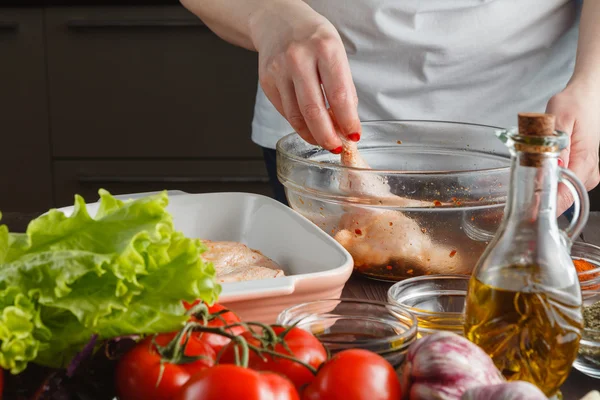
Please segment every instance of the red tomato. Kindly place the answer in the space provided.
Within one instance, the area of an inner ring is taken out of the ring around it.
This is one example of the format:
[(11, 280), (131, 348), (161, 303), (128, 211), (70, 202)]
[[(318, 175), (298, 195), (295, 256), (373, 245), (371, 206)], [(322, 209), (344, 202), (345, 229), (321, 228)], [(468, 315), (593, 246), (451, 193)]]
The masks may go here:
[(183, 387), (175, 399), (180, 400), (299, 400), (299, 397), (292, 383), (279, 375), (271, 373), (262, 373), (233, 365), (218, 365), (192, 377)]
[[(122, 357), (116, 368), (116, 389), (121, 400), (172, 399), (185, 383), (194, 375), (214, 365), (216, 356), (215, 351), (206, 343), (192, 336), (188, 341), (185, 351), (186, 356), (203, 356), (207, 357), (190, 363), (174, 364), (163, 362), (164, 368), (159, 382), (161, 366), (161, 357), (152, 342), (152, 337), (148, 337), (139, 343)], [(158, 345), (165, 346), (175, 337), (175, 333), (157, 335), (155, 340)]]
[(321, 367), (315, 379), (303, 392), (302, 400), (397, 400), (401, 398), (401, 390), (399, 380), (393, 367), (382, 357), (369, 351), (358, 349), (351, 349), (339, 353)]
[[(229, 338), (217, 334), (197, 332), (197, 335), (201, 337), (203, 341), (209, 344), (215, 351), (217, 353), (230, 342)], [(207, 325), (209, 327), (221, 327), (240, 322), (239, 318), (233, 311), (228, 311), (209, 321)], [(223, 310), (228, 310), (223, 305), (216, 303), (212, 306), (208, 306), (208, 310), (211, 315)], [(237, 326), (227, 329), (227, 332), (234, 335), (239, 335), (247, 330), (242, 326)], [(184, 302), (184, 307), (188, 310), (200, 302), (200, 299), (191, 304)], [(198, 322), (203, 322), (200, 319), (193, 317), (191, 319)]]
[[(279, 353), (289, 356), (293, 356), (299, 360), (317, 369), (321, 364), (327, 360), (327, 353), (321, 342), (311, 333), (299, 328), (292, 328), (286, 335), (284, 339), (288, 347), (292, 354), (291, 354), (280, 344), (276, 345), (274, 350)], [(290, 360), (264, 354), (264, 359), (253, 351), (250, 351), (249, 364), (249, 368), (261, 371), (269, 371), (278, 373), (290, 379), (298, 390), (314, 380), (314, 375), (308, 368), (297, 362)], [(222, 363), (235, 363), (234, 344), (230, 344), (225, 350), (220, 361)], [(252, 332), (246, 332), (241, 335), (245, 338), (248, 343), (261, 348), (260, 342), (252, 336)], [(276, 334), (282, 333), (286, 328), (274, 325), (273, 329)]]

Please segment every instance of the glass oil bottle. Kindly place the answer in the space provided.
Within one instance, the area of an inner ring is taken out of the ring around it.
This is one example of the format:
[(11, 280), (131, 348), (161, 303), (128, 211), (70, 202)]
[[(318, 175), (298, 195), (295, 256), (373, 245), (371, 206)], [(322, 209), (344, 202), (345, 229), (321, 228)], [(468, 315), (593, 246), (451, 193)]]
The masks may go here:
[[(512, 156), (510, 188), (503, 220), (495, 236), (478, 262), (470, 281), (466, 303), (465, 336), (486, 351), (507, 380), (523, 380), (533, 383), (549, 397), (556, 395), (569, 373), (577, 354), (582, 328), (582, 301), (577, 274), (570, 256), (570, 249), (573, 238), (578, 236), (587, 221), (589, 210), (589, 200), (584, 186), (571, 172), (558, 166), (558, 154), (568, 145), (568, 135), (555, 130), (555, 117), (547, 114), (519, 114), (518, 130), (499, 131), (499, 136), (508, 145)], [(560, 231), (557, 220), (557, 190), (559, 181), (564, 183), (575, 196), (575, 216), (566, 231)]]

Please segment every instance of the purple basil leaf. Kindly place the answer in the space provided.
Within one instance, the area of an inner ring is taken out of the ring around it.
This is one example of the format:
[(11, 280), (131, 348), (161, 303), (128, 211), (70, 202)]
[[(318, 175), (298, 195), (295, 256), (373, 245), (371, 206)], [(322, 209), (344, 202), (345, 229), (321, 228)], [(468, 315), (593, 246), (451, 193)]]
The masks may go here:
[(94, 334), (84, 348), (78, 353), (73, 358), (67, 368), (67, 377), (72, 377), (80, 363), (91, 356), (95, 347), (98, 336), (97, 334)]

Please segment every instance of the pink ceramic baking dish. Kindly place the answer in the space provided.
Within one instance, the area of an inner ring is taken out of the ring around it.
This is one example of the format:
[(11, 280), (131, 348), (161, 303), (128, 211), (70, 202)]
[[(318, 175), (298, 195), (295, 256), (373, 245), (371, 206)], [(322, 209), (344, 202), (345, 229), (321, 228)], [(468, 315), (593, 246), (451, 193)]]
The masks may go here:
[[(314, 300), (336, 298), (340, 296), (346, 282), (352, 273), (353, 263), (351, 255), (332, 238), (308, 220), (291, 209), (268, 197), (245, 193), (188, 194), (180, 191), (169, 192), (169, 211), (173, 216), (175, 227), (189, 237), (220, 241), (234, 241), (243, 243), (277, 262), (287, 275), (279, 278), (224, 284), (219, 302), (236, 312), (242, 319), (271, 323), (275, 322), (279, 313), (289, 306)], [(90, 203), (87, 208), (92, 216), (96, 213), (98, 203)], [(117, 196), (124, 199), (139, 197), (150, 193)], [(59, 209), (68, 215), (72, 212), (72, 206)]]

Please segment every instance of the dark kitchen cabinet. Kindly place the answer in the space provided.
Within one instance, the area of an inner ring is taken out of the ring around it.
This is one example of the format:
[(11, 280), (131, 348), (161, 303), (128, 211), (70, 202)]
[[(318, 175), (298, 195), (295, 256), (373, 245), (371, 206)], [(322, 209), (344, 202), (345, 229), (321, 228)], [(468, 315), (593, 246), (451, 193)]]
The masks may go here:
[[(116, 1), (111, 1), (112, 6), (54, 6), (41, 2), (39, 7), (0, 8), (0, 134), (2, 149), (0, 156), (0, 210), (4, 212), (44, 211), (49, 207), (71, 204), (75, 193), (81, 193), (88, 200), (95, 200), (98, 188), (103, 187), (117, 194), (168, 189), (181, 189), (189, 192), (238, 191), (271, 194), (259, 149), (250, 141), (250, 129), (257, 82), (257, 55), (226, 43), (208, 30), (199, 20), (176, 2), (166, 6), (121, 5)], [(600, 188), (590, 194), (592, 210), (600, 211)]]
[(196, 17), (180, 6), (161, 7), (71, 7), (47, 9), (48, 70), (53, 154), (55, 158), (217, 158), (259, 158), (259, 149), (250, 141), (250, 125), (257, 82), (257, 59), (255, 53), (229, 45), (208, 30)]
[(0, 211), (34, 211), (46, 209), (52, 205), (52, 184), (50, 142), (48, 126), (48, 120), (43, 19), (43, 11), (39, 9), (0, 9), (0, 136), (1, 140), (0, 165)]
[(46, 10), (49, 102), (56, 206), (71, 203), (75, 192), (93, 200), (100, 186), (118, 194), (180, 188), (189, 192), (244, 191), (271, 195), (260, 149), (249, 138), (257, 80), (257, 57), (255, 53), (232, 46), (216, 36), (200, 21), (181, 6), (137, 7), (53, 7)]
[(68, 160), (54, 162), (54, 174), (56, 182), (62, 182), (56, 188), (56, 206), (72, 205), (74, 193), (82, 195), (88, 201), (96, 201), (98, 197), (98, 188), (104, 188), (115, 194), (140, 193), (167, 189), (198, 193), (203, 192), (222, 192), (239, 191), (270, 195), (271, 190), (264, 172), (263, 160), (151, 160)]

